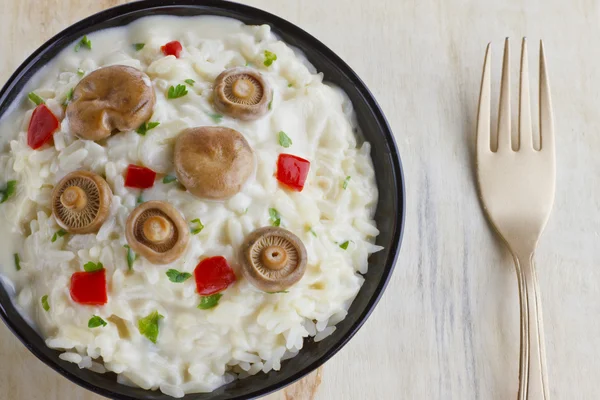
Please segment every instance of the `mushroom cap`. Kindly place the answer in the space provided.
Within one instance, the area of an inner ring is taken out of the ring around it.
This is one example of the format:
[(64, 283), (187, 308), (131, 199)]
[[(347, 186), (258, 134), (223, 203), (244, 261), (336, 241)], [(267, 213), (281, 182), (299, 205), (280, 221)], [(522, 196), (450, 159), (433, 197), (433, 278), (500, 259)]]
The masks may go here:
[(159, 201), (149, 201), (143, 203), (133, 210), (127, 219), (126, 228), (126, 239), (131, 249), (136, 253), (144, 257), (154, 264), (167, 264), (176, 260), (184, 251), (189, 241), (190, 236), (188, 227), (180, 212), (167, 202)]
[(288, 230), (278, 227), (264, 227), (256, 230), (248, 235), (241, 248), (242, 273), (254, 286), (263, 291), (274, 292), (285, 290), (300, 280), (305, 272), (307, 260), (306, 248), (300, 239)]
[(155, 95), (149, 77), (144, 73), (132, 67), (120, 65), (101, 68), (89, 74), (78, 83), (73, 92), (72, 100), (68, 105), (66, 111), (71, 132), (83, 139), (100, 140), (109, 137), (113, 131), (124, 131), (136, 129), (151, 117), (155, 101)]
[(255, 120), (266, 114), (268, 110), (268, 105), (272, 98), (272, 91), (270, 86), (260, 73), (252, 68), (238, 67), (224, 70), (216, 79), (214, 86), (214, 102), (215, 108), (224, 114), (242, 120)]
[(198, 127), (184, 130), (177, 138), (174, 151), (175, 167), (179, 182), (197, 197), (218, 200), (229, 198), (240, 191), (242, 186), (252, 173), (254, 169), (254, 160), (253, 151), (243, 135), (235, 130), (223, 127)]
[(101, 176), (89, 171), (80, 170), (68, 173), (55, 187), (52, 194), (52, 210), (58, 225), (70, 233), (83, 234), (97, 232), (106, 219), (108, 215), (112, 199), (112, 192), (108, 184)]

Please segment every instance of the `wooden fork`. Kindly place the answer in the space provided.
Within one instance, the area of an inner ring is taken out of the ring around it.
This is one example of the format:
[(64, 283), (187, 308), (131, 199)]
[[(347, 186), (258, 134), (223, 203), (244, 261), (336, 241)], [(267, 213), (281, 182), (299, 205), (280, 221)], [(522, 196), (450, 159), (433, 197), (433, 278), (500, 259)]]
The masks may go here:
[(480, 95), (477, 128), (477, 172), (481, 201), (487, 217), (509, 248), (514, 258), (520, 299), (520, 351), (518, 400), (539, 399), (549, 400), (549, 395), (542, 324), (541, 301), (533, 257), (539, 239), (551, 212), (555, 191), (555, 153), (553, 119), (548, 79), (543, 46), (540, 41), (540, 65), (539, 104), (540, 150), (534, 148), (531, 120), (526, 38), (522, 43), (519, 96), (519, 141), (512, 146), (511, 137), (509, 38), (505, 42), (502, 74), (497, 135), (497, 150), (492, 150), (490, 132), (490, 73), (491, 45), (487, 46)]

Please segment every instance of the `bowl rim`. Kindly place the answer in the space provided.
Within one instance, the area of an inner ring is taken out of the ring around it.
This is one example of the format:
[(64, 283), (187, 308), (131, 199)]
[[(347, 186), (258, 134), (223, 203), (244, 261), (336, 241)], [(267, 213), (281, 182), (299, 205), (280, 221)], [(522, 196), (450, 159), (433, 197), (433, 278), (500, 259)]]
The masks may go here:
[[(144, 10), (157, 11), (155, 15), (160, 15), (162, 10), (178, 8), (203, 9), (208, 11), (212, 9), (228, 12), (243, 13), (257, 19), (261, 19), (280, 30), (311, 44), (314, 50), (343, 70), (346, 76), (356, 87), (364, 102), (374, 115), (380, 132), (389, 146), (392, 164), (393, 180), (397, 183), (399, 212), (397, 227), (393, 233), (392, 246), (384, 274), (375, 291), (362, 312), (346, 334), (333, 344), (322, 357), (278, 383), (266, 386), (253, 392), (247, 399), (258, 398), (282, 389), (311, 373), (333, 357), (353, 337), (366, 321), (381, 298), (390, 280), (398, 258), (404, 234), (406, 206), (405, 179), (400, 156), (393, 133), (379, 105), (365, 84), (346, 62), (319, 40), (296, 25), (272, 13), (247, 5), (224, 0), (173, 0), (166, 2), (162, 0), (141, 0), (106, 9), (91, 15), (65, 28), (46, 41), (24, 60), (6, 82), (0, 91), (0, 120), (12, 103), (3, 106), (5, 102), (11, 98), (10, 94), (17, 88), (19, 93), (30, 78), (25, 77), (38, 64), (43, 67), (47, 53), (60, 44), (63, 39), (76, 33), (88, 33), (100, 30), (89, 28), (105, 22)], [(57, 361), (29, 343), (15, 322), (10, 319), (3, 303), (0, 301), (0, 317), (11, 331), (32, 354), (45, 364), (70, 381), (97, 394), (110, 398), (125, 400), (138, 400), (137, 398), (117, 393), (97, 386), (63, 368)]]

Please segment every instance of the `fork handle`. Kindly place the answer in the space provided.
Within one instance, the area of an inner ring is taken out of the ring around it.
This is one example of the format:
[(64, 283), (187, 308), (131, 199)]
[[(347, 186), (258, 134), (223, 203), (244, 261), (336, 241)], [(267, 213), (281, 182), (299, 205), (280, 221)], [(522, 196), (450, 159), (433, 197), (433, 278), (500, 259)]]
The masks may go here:
[(549, 400), (548, 380), (546, 362), (540, 292), (532, 253), (530, 255), (520, 258), (522, 272), (525, 279), (528, 313), (528, 319), (529, 361), (528, 396), (529, 400)]

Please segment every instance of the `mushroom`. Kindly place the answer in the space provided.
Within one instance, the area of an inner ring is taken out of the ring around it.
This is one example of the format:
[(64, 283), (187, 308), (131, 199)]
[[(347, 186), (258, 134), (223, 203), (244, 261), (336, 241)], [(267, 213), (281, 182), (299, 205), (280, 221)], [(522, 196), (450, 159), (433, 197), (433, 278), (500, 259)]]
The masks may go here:
[(97, 232), (108, 216), (112, 198), (112, 192), (106, 181), (100, 176), (92, 172), (81, 170), (68, 173), (55, 187), (52, 194), (52, 210), (58, 225), (70, 233), (83, 234)]
[(135, 208), (129, 216), (126, 223), (126, 239), (131, 249), (144, 257), (154, 264), (168, 264), (177, 259), (184, 251), (189, 241), (189, 229), (180, 212), (167, 202), (159, 201), (148, 201)]
[(218, 200), (229, 198), (240, 191), (242, 186), (254, 170), (254, 159), (252, 149), (242, 134), (235, 130), (223, 127), (198, 127), (184, 130), (176, 139), (174, 154), (175, 168), (179, 182), (197, 197)]
[(72, 101), (68, 104), (66, 111), (71, 132), (83, 139), (96, 140), (101, 140), (110, 136), (113, 131), (124, 131), (136, 129), (151, 117), (155, 101), (155, 95), (149, 77), (144, 73), (132, 67), (120, 65), (103, 67), (91, 73), (80, 81), (73, 91)]
[(239, 67), (226, 70), (217, 77), (214, 86), (214, 100), (215, 108), (224, 114), (228, 115), (235, 118), (248, 121), (257, 119), (264, 115), (268, 110), (268, 106), (272, 98), (272, 92), (270, 86), (259, 72), (250, 68)]
[(288, 288), (300, 280), (304, 274), (306, 268), (307, 256), (305, 247), (300, 239), (289, 231), (279, 227), (263, 227), (252, 232), (246, 239), (242, 247), (242, 274), (258, 289), (268, 292), (282, 291)]

